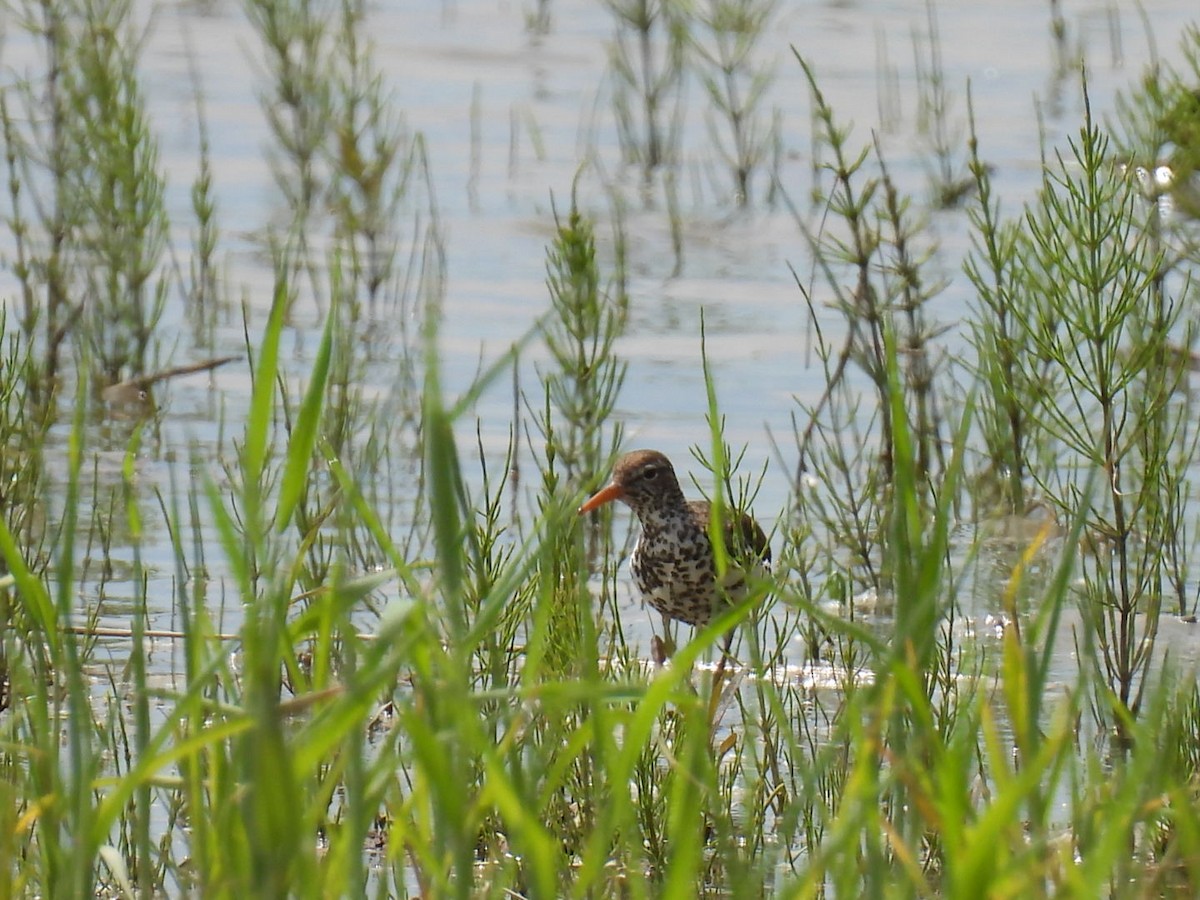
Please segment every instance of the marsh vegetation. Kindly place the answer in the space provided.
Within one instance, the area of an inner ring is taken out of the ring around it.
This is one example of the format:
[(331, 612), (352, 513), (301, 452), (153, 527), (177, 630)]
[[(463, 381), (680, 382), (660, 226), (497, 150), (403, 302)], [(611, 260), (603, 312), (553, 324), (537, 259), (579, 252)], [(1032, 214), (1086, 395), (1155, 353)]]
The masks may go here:
[[(1130, 82), (1111, 116), (1096, 114), (1067, 20), (1054, 4), (1044, 26), (1081, 112), (1063, 143), (1027, 148), (1041, 175), (1029, 198), (1001, 199), (971, 86), (948, 84), (934, 6), (919, 8), (917, 182), (898, 174), (887, 137), (850, 128), (799, 41), (777, 60), (763, 49), (781, 11), (765, 0), (600, 3), (612, 33), (604, 114), (543, 218), (544, 303), (523, 335), (461, 377), (443, 359), (454, 270), (435, 179), (440, 147), (408, 123), (377, 54), (370, 8), (315, 0), (246, 0), (236, 12), (253, 53), (271, 184), (271, 216), (250, 235), (223, 210), (204, 80), (189, 73), (196, 134), (184, 209), (176, 219), (145, 78), (145, 10), (130, 0), (10, 1), (6, 21), (22, 40), (2, 84), (5, 294), (0, 363), (0, 897), (17, 896), (1190, 896), (1200, 889), (1200, 696), (1192, 657), (1163, 645), (1164, 626), (1189, 639), (1197, 607), (1197, 415), (1190, 402), (1198, 267), (1195, 178), (1200, 142), (1200, 28), (1182, 34), (1178, 69), (1159, 62)], [(704, 397), (693, 438), (695, 486), (731, 512), (753, 508), (772, 538), (774, 569), (706, 628), (682, 634), (669, 666), (647, 663), (642, 610), (629, 600), (625, 517), (575, 515), (627, 442), (622, 412), (644, 401), (621, 353), (634, 328), (632, 215), (667, 234), (661, 274), (681, 272), (704, 248), (682, 202), (686, 196), (735, 218), (775, 208), (792, 234), (793, 308), (803, 311), (818, 388), (789, 401), (793, 432), (765, 434), (788, 486), (777, 518), (764, 508), (763, 473), (730, 430), (709, 320), (691, 338)], [(769, 107), (773, 80), (786, 67), (808, 93), (803, 188), (789, 181), (784, 113)], [(513, 108), (510, 172), (541, 151), (537, 122)], [(244, 239), (266, 283), (236, 284), (226, 247)], [(928, 222), (951, 215), (969, 245), (950, 265)], [(190, 416), (160, 400), (182, 378), (208, 379)], [(554, 42), (556, 5), (523, 10), (530, 42)], [(951, 321), (937, 301), (951, 278), (969, 286), (970, 301)], [(479, 408), (503, 396), (505, 440), (491, 440)], [(480, 203), (475, 112), (461, 110), (472, 131), (470, 206)], [(717, 681), (712, 664), (733, 627), (734, 675)]]

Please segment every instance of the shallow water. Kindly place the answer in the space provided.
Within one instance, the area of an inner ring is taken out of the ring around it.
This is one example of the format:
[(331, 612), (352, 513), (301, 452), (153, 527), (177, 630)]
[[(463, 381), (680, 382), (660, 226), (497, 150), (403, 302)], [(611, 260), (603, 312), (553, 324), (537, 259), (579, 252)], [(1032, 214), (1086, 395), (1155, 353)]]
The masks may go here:
[[(754, 183), (755, 204), (740, 212), (706, 132), (704, 91), (689, 85), (679, 191), (684, 245), (679, 275), (664, 201), (643, 202), (636, 175), (622, 170), (610, 103), (607, 48), (614, 26), (601, 2), (552, 2), (549, 33), (535, 37), (525, 27), (532, 4), (489, 0), (373, 4), (368, 14), (375, 58), (394, 91), (394, 108), (429, 147), (433, 193), (414, 205), (437, 210), (447, 264), (441, 343), (447, 391), (464, 389), (478, 369), (530, 330), (549, 305), (543, 276), (554, 207), (565, 210), (574, 183), (583, 207), (596, 217), (602, 257), (610, 259), (614, 193), (622, 197), (629, 248), (630, 327), (617, 348), (630, 367), (619, 406), (628, 446), (654, 446), (698, 474), (687, 448), (708, 443), (700, 341), (702, 315), (730, 443), (747, 446), (745, 471), (769, 467), (755, 509), (767, 521), (787, 506), (794, 460), (792, 418), (823, 389), (823, 373), (811, 360), (808, 314), (790, 268), (820, 289), (802, 236), (785, 204), (768, 205), (766, 178)], [(258, 98), (265, 85), (258, 43), (238, 3), (214, 1), (145, 5), (144, 81), (168, 179), (174, 248), (185, 266), (192, 231), (189, 193), (198, 162), (197, 109), (191, 71), (196, 72), (212, 154), (226, 284), (247, 309), (253, 341), (271, 301), (271, 270), (258, 238), (282, 207), (264, 151), (270, 139)], [(783, 133), (779, 183), (811, 225), (820, 215), (806, 205), (811, 183), (809, 94), (793, 50), (812, 63), (825, 96), (863, 144), (877, 128), (892, 175), (903, 188), (924, 197), (928, 156), (915, 131), (914, 34), (926, 41), (927, 11), (923, 1), (784, 3), (761, 50), (776, 66), (765, 108), (778, 110)], [(966, 85), (970, 83), (982, 156), (995, 166), (995, 183), (1006, 212), (1013, 215), (1040, 185), (1041, 130), (1053, 146), (1079, 128), (1083, 112), (1077, 71), (1058, 63), (1044, 1), (945, 4), (937, 12), (952, 126), (964, 134)], [(147, 496), (189, 484), (195, 469), (213, 470), (232, 449), (223, 423), (243, 420), (251, 384), (244, 362), (166, 385), (158, 434), (139, 453), (138, 479)], [(1153, 52), (1137, 15), (1115, 4), (1066, 3), (1069, 43), (1086, 54), (1092, 108), (1101, 119), (1111, 115), (1116, 91), (1132, 83)], [(963, 210), (932, 213), (926, 234), (942, 248), (934, 266), (950, 283), (929, 310), (944, 323), (958, 322), (971, 295), (958, 267), (968, 239)], [(245, 350), (238, 311), (221, 318), (211, 344), (193, 334), (178, 298), (172, 298), (162, 325), (162, 357), (173, 363)], [(144, 560), (151, 567), (150, 596), (167, 602), (152, 614), (151, 628), (172, 628), (172, 554), (160, 517), (149, 515)], [(285, 344), (288, 375), (299, 384), (319, 340), (323, 309), (309, 297), (300, 297)], [(503, 378), (476, 408), (485, 451), (498, 458), (507, 443), (514, 402)], [(1194, 0), (1147, 3), (1148, 18), (1164, 59), (1178, 55), (1177, 36), (1196, 15)], [(102, 482), (118, 489), (128, 427), (107, 421), (96, 426), (95, 465)], [(378, 312), (374, 387), (383, 392), (394, 370), (390, 356), (401, 352), (398, 312)], [(16, 33), (3, 48), (6, 80), (30, 66), (29, 45)], [(109, 583), (99, 623), (116, 627), (127, 624), (120, 583)], [(533, 341), (522, 356), (523, 385), (531, 386), (541, 351)], [(229, 610), (220, 627), (236, 630), (237, 612)], [(649, 615), (629, 632), (648, 637)], [(101, 641), (119, 660), (121, 639)], [(1181, 655), (1194, 654), (1195, 640), (1183, 639)], [(819, 307), (834, 338), (837, 321)]]

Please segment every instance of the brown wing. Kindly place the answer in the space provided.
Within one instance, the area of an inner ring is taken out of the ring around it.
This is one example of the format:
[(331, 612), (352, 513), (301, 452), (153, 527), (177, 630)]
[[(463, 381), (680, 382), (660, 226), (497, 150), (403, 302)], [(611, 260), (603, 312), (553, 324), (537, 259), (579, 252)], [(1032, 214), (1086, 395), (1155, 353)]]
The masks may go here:
[[(771, 551), (767, 536), (755, 520), (747, 513), (739, 513), (726, 509), (726, 518), (724, 523), (725, 543), (727, 552), (732, 559), (739, 562), (756, 561), (767, 563), (771, 562)], [(698, 525), (706, 531), (711, 513), (711, 504), (706, 501), (689, 501), (689, 507)]]

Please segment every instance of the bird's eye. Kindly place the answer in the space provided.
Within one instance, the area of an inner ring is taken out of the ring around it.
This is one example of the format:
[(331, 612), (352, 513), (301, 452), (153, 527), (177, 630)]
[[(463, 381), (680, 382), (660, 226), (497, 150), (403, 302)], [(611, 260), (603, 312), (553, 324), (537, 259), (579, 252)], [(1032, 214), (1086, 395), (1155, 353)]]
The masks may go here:
[(642, 479), (650, 481), (656, 479), (659, 473), (658, 467), (649, 467), (643, 471)]

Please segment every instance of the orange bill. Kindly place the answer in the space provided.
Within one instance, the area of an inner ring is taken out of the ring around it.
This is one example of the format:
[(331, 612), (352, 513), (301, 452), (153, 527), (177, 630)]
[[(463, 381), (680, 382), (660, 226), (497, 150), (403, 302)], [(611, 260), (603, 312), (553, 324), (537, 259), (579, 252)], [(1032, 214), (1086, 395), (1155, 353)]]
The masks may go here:
[(623, 496), (624, 492), (620, 486), (611, 483), (595, 494), (579, 507), (578, 514), (581, 515), (591, 511), (605, 504), (619, 499)]

